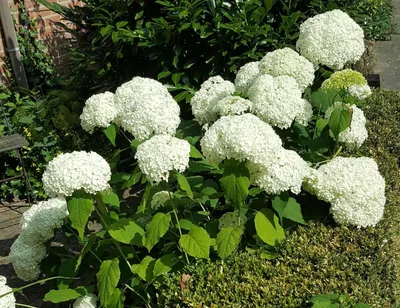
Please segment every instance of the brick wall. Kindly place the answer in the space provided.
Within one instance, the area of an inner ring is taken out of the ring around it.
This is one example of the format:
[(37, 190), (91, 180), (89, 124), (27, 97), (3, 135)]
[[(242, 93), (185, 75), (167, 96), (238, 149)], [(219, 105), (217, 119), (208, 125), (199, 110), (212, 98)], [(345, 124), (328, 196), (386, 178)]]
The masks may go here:
[[(8, 0), (13, 16), (18, 21), (17, 11), (18, 13), (17, 7), (20, 2), (24, 2), (31, 18), (36, 20), (39, 33), (39, 39), (43, 41), (47, 49), (47, 52), (58, 70), (61, 73), (68, 71), (68, 56), (67, 51), (72, 41), (71, 37), (63, 28), (54, 26), (54, 22), (61, 22), (61, 16), (51, 11), (44, 6), (38, 4), (33, 0)], [(4, 63), (3, 58), (6, 52), (5, 49), (5, 42), (3, 41), (4, 35), (1, 29), (1, 23), (0, 25), (0, 75), (4, 76)], [(56, 2), (64, 6), (82, 5), (81, 1), (73, 0), (47, 0), (50, 2)]]

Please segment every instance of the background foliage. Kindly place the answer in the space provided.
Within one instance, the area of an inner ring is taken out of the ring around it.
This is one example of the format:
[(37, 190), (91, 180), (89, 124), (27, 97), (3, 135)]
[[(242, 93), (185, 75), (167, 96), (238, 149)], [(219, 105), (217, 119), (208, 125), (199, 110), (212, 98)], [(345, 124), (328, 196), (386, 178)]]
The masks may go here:
[[(231, 80), (238, 68), (252, 59), (259, 60), (266, 52), (289, 45), (293, 45), (297, 38), (299, 24), (310, 16), (336, 8), (346, 11), (365, 29), (367, 39), (381, 38), (391, 31), (390, 15), (391, 11), (390, 0), (341, 0), (337, 1), (307, 0), (270, 0), (228, 1), (214, 0), (152, 1), (86, 0), (84, 7), (65, 8), (55, 3), (49, 3), (45, 0), (38, 1), (59, 13), (67, 20), (76, 25), (76, 29), (68, 29), (77, 40), (76, 48), (72, 50), (71, 57), (76, 85), (85, 91), (92, 89), (87, 94), (107, 89), (114, 90), (116, 86), (137, 75), (161, 79), (165, 83), (169, 83), (176, 86), (176, 90), (184, 90), (188, 87), (197, 87), (210, 76), (218, 75)], [(183, 100), (189, 93), (184, 91), (178, 98)]]

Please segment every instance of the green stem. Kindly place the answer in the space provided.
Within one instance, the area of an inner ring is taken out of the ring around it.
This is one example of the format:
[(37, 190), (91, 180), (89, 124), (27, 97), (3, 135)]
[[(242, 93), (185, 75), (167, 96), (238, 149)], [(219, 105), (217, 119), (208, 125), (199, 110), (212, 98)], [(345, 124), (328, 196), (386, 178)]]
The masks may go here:
[[(179, 232), (181, 238), (183, 234), (182, 233), (180, 224), (175, 205), (174, 205), (172, 201), (173, 212), (175, 217)], [(169, 195), (171, 201), (173, 199), (172, 196), (169, 185), (168, 181), (167, 184), (167, 188)], [(184, 250), (185, 257), (188, 265), (189, 264), (190, 264), (188, 256), (186, 252)]]
[(137, 292), (132, 288), (129, 285), (125, 284), (124, 286), (128, 289), (132, 291), (133, 293), (137, 295), (145, 302), (147, 307), (151, 308), (148, 303), (148, 299), (147, 301), (141, 294)]
[[(103, 201), (102, 197), (100, 193), (99, 192), (96, 196), (96, 204), (95, 209), (99, 216), (106, 230), (109, 230), (109, 228), (104, 216), (107, 217), (108, 215), (107, 209)], [(123, 252), (121, 247), (118, 242), (114, 239), (112, 237), (113, 242), (117, 248), (123, 258), (129, 267), (131, 271), (132, 271), (130, 262)]]
[(26, 288), (39, 284), (52, 280), (57, 279), (66, 279), (70, 280), (72, 279), (76, 280), (80, 278), (67, 277), (61, 276), (53, 276), (55, 277), (51, 277), (40, 280), (26, 285), (18, 288), (13, 288), (13, 290), (11, 291), (0, 295), (0, 300), (3, 296), (4, 297), (15, 292), (18, 292)]
[(131, 144), (132, 140), (129, 139), (123, 131), (123, 130), (118, 127), (118, 131), (125, 137), (130, 144)]
[(342, 146), (340, 146), (337, 151), (332, 157), (331, 159), (335, 158), (337, 156), (341, 153), (342, 149)]

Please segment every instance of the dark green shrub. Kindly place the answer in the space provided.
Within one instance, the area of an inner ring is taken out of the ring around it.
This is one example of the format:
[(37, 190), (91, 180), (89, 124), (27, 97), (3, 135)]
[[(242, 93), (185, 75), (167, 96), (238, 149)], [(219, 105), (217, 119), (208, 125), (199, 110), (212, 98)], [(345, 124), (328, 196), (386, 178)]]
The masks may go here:
[[(391, 5), (378, 5), (376, 1), (356, 0), (336, 1), (306, 0), (290, 1), (262, 1), (258, 0), (240, 1), (203, 0), (167, 1), (152, 1), (86, 0), (83, 7), (66, 8), (54, 3), (38, 0), (77, 26), (73, 30), (66, 28), (77, 40), (77, 45), (71, 52), (71, 62), (77, 87), (84, 90), (86, 95), (108, 89), (114, 90), (116, 86), (137, 75), (160, 79), (175, 86), (177, 90), (188, 90), (188, 87), (197, 87), (210, 76), (218, 75), (231, 79), (240, 66), (252, 60), (259, 60), (266, 52), (289, 45), (293, 45), (297, 38), (299, 25), (310, 16), (336, 8), (345, 10), (365, 28), (367, 38), (374, 38), (368, 33), (373, 31), (371, 27), (384, 31), (382, 25), (374, 18), (380, 14), (390, 21)], [(183, 99), (190, 94), (190, 90), (180, 94), (179, 99)], [(380, 25), (373, 25), (373, 21)]]
[[(167, 276), (164, 283), (158, 285), (159, 307), (215, 306), (220, 307), (305, 307), (308, 300), (315, 294), (340, 293), (349, 294), (352, 300), (372, 305), (376, 307), (395, 307), (397, 288), (397, 266), (400, 260), (396, 241), (399, 237), (399, 222), (398, 205), (400, 201), (399, 187), (400, 179), (398, 164), (399, 130), (400, 97), (398, 93), (389, 91), (381, 91), (374, 93), (365, 109), (370, 137), (361, 150), (361, 155), (369, 155), (375, 158), (387, 183), (387, 203), (384, 220), (374, 228), (360, 229), (338, 226), (328, 221), (328, 224), (314, 223), (307, 227), (300, 227), (288, 236), (286, 241), (279, 247), (279, 256), (272, 260), (266, 260), (262, 250), (257, 249), (253, 251), (241, 252), (222, 262), (199, 263), (185, 268), (178, 274)], [(192, 276), (187, 283), (181, 282), (184, 274)]]

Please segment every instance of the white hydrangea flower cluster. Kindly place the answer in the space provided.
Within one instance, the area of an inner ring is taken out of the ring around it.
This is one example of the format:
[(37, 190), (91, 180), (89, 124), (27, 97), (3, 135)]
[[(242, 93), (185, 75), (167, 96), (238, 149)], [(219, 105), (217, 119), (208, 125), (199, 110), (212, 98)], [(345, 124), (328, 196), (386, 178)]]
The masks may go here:
[(174, 135), (180, 122), (180, 110), (179, 106), (170, 94), (165, 86), (153, 79), (138, 77), (134, 77), (132, 80), (123, 84), (116, 90), (115, 97), (115, 102), (118, 113), (118, 120), (122, 128), (131, 133), (135, 138), (141, 141), (145, 140), (154, 135), (163, 134)]
[[(364, 142), (368, 137), (368, 132), (366, 126), (366, 119), (364, 113), (361, 109), (354, 105), (349, 105), (345, 105), (352, 110), (352, 116), (350, 126), (343, 131), (339, 135), (339, 142), (344, 143), (347, 147), (352, 148), (359, 148)], [(329, 107), (326, 112), (325, 115), (326, 118), (329, 119), (335, 107), (339, 106), (343, 103), (339, 102), (335, 102), (334, 106)]]
[(251, 101), (238, 96), (228, 96), (222, 99), (223, 100), (218, 101), (214, 108), (214, 113), (218, 115), (219, 116), (238, 115), (243, 114), (250, 111), (252, 109), (252, 105), (253, 105)]
[(245, 114), (237, 116), (228, 116), (222, 117), (213, 124), (206, 132), (200, 143), (203, 155), (212, 163), (220, 163), (225, 159), (229, 159), (233, 158), (240, 161), (251, 161), (255, 163), (263, 163), (268, 157), (272, 157), (276, 149), (282, 147), (282, 142), (271, 126), (261, 120), (253, 114)]
[(313, 115), (313, 111), (312, 106), (307, 100), (304, 99), (300, 100), (302, 101), (298, 108), (298, 113), (295, 118), (295, 122), (296, 122), (306, 127), (311, 120)]
[(372, 93), (371, 88), (370, 89), (369, 85), (361, 85), (363, 86), (357, 85), (353, 85), (348, 88), (348, 90), (349, 94), (359, 99), (365, 99), (369, 97)]
[(315, 73), (314, 65), (312, 63), (292, 49), (285, 47), (287, 48), (280, 49), (267, 53), (264, 57), (259, 63), (259, 71), (263, 74), (267, 74), (275, 77), (280, 76), (286, 75), (294, 78), (297, 82), (301, 91), (304, 92), (305, 89), (313, 83), (315, 77), (314, 73)]
[(90, 293), (86, 295), (78, 298), (75, 301), (73, 305), (73, 308), (96, 308), (98, 299), (96, 295), (92, 293)]
[(385, 201), (385, 182), (383, 178), (379, 173), (377, 164), (372, 158), (364, 157), (357, 158), (351, 157), (336, 157), (315, 171), (313, 175), (308, 178), (306, 187), (321, 200), (331, 203), (331, 212), (335, 220), (340, 224), (353, 225), (360, 227), (375, 226), (383, 216)]
[(312, 110), (311, 106), (304, 106), (310, 103), (302, 99), (302, 94), (296, 81), (294, 78), (287, 76), (281, 76), (275, 77), (268, 75), (261, 75), (248, 90), (248, 95), (253, 104), (253, 108), (252, 112), (265, 122), (273, 126), (277, 126), (283, 129), (290, 127), (293, 121), (299, 118), (303, 123), (305, 119), (305, 110)]
[(31, 281), (35, 280), (39, 277), (40, 271), (40, 262), (44, 259), (47, 254), (46, 246), (42, 243), (36, 243), (32, 244), (24, 240), (24, 237), (20, 235), (13, 243), (10, 249), (10, 254), (9, 256), (15, 272), (20, 279), (26, 281)]
[(167, 191), (159, 191), (153, 195), (151, 202), (151, 207), (152, 209), (156, 210), (160, 207), (164, 206), (167, 201), (171, 199), (170, 193)]
[(218, 117), (215, 111), (215, 106), (219, 101), (235, 92), (235, 88), (234, 84), (229, 81), (224, 80), (221, 76), (214, 76), (216, 77), (211, 77), (202, 84), (200, 90), (195, 93), (190, 102), (192, 108), (192, 112), (196, 120), (201, 125), (215, 121)]
[(87, 132), (92, 133), (95, 127), (105, 128), (109, 126), (111, 122), (113, 122), (117, 115), (117, 110), (114, 101), (114, 94), (110, 92), (104, 92), (106, 93), (97, 94), (90, 97), (85, 103), (82, 113), (80, 117), (81, 123), (82, 128)]
[(345, 90), (351, 95), (359, 99), (365, 99), (370, 96), (372, 92), (364, 76), (360, 72), (349, 69), (345, 69), (340, 71), (335, 72), (327, 79), (321, 84), (321, 89), (326, 90), (331, 90), (338, 91)]
[(304, 178), (310, 174), (310, 168), (307, 162), (302, 159), (295, 151), (287, 150), (281, 147), (274, 156), (274, 161), (269, 164), (264, 165), (249, 163), (248, 166), (251, 176), (251, 182), (260, 187), (269, 194), (278, 194), (284, 191), (291, 191), (295, 194), (300, 193), (303, 181)]
[(256, 79), (261, 75), (260, 73), (259, 66), (259, 62), (251, 62), (246, 64), (240, 68), (236, 75), (235, 82), (236, 91), (241, 92), (245, 94), (248, 90), (253, 84)]
[(286, 150), (282, 147), (282, 142), (271, 126), (261, 120), (253, 114), (243, 114), (245, 115), (220, 117), (206, 132), (201, 141), (201, 146), (203, 154), (210, 162), (219, 163), (226, 159), (234, 159), (247, 162), (251, 177), (253, 183), (263, 189), (268, 193), (275, 194), (289, 190), (296, 194), (300, 192), (303, 179), (308, 174), (309, 168), (308, 164), (295, 152)]
[(354, 63), (360, 59), (365, 50), (364, 41), (364, 34), (361, 27), (345, 13), (339, 10), (334, 10), (320, 14), (306, 20), (300, 27), (300, 32), (296, 47), (300, 54), (316, 65), (321, 64), (336, 70), (341, 69), (348, 63)]
[(51, 196), (71, 196), (73, 192), (82, 189), (91, 195), (102, 191), (108, 188), (108, 182), (111, 177), (111, 170), (109, 165), (105, 159), (95, 152), (75, 151), (74, 152), (62, 154), (50, 161), (47, 166), (42, 178), (43, 186), (46, 193)]
[(31, 281), (37, 279), (40, 273), (40, 263), (47, 253), (45, 243), (53, 237), (55, 229), (61, 227), (68, 216), (67, 203), (64, 198), (53, 198), (34, 205), (24, 213), (20, 223), (21, 227), (21, 231), (19, 236), (14, 242), (11, 247), (9, 256), (14, 269), (18, 277), (25, 281)]
[[(16, 303), (16, 300), (13, 293), (11, 293), (7, 295), (0, 298), (0, 307), (3, 308), (14, 308)], [(3, 276), (0, 275), (0, 296), (10, 292), (12, 292), (12, 288), (7, 285), (7, 279)]]
[(29, 242), (45, 242), (53, 237), (54, 233), (54, 229), (60, 228), (62, 226), (65, 219), (68, 215), (67, 204), (65, 198), (59, 197), (40, 202), (31, 206), (22, 216), (20, 223), (20, 233), (24, 235), (24, 239), (29, 239)]
[(141, 170), (151, 182), (158, 183), (164, 180), (168, 181), (170, 171), (183, 172), (188, 167), (190, 154), (190, 145), (187, 141), (166, 135), (157, 135), (139, 145), (135, 156)]

